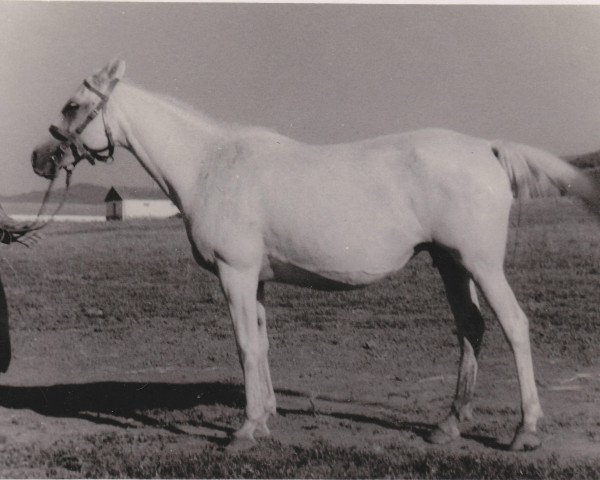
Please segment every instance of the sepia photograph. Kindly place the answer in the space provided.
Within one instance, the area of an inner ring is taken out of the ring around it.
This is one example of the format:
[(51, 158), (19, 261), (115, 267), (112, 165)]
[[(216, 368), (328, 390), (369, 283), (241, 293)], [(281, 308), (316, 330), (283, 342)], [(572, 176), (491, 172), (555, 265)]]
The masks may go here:
[(594, 479), (600, 472), (600, 5), (537, 4), (263, 3), (28, 1), (0, 0), (0, 135), (2, 150), (0, 193), (0, 478), (250, 478)]

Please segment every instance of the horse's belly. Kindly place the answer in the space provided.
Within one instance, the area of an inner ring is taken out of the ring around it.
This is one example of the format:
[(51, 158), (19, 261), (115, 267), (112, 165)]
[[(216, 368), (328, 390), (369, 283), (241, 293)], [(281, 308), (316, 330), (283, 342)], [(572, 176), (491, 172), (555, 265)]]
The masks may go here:
[(407, 217), (405, 222), (382, 221), (378, 223), (376, 214), (369, 218), (354, 218), (351, 214), (344, 217), (330, 215), (333, 220), (329, 224), (314, 222), (315, 217), (308, 217), (307, 226), (276, 230), (272, 229), (272, 234), (265, 237), (265, 256), (263, 262), (263, 277), (270, 280), (322, 289), (349, 289), (361, 287), (378, 281), (401, 269), (414, 254), (414, 247), (426, 240), (412, 218)]
[(346, 271), (327, 270), (320, 268), (306, 268), (282, 261), (270, 258), (261, 273), (261, 280), (268, 280), (321, 290), (348, 290), (360, 288), (380, 280), (393, 273), (398, 269), (382, 272), (352, 271), (354, 270)]

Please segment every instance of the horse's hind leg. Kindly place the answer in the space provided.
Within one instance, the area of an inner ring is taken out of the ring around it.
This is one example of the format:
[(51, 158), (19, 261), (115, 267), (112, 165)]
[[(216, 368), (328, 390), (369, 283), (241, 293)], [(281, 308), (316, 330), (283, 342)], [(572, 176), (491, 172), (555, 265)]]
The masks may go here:
[(484, 321), (480, 311), (474, 284), (468, 272), (460, 265), (445, 251), (437, 250), (432, 252), (435, 264), (439, 270), (445, 287), (446, 292), (456, 323), (461, 356), (455, 396), (449, 415), (443, 420), (431, 434), (430, 439), (432, 443), (445, 443), (460, 437), (459, 422), (472, 419), (472, 408), (471, 403), (476, 382), (477, 368), (477, 359), (480, 349), (484, 331)]
[(536, 432), (537, 422), (542, 413), (535, 382), (530, 344), (528, 319), (520, 307), (507, 281), (501, 266), (493, 268), (488, 265), (473, 271), (474, 277), (482, 290), (501, 325), (512, 349), (517, 369), (521, 398), (522, 420), (520, 425), (510, 446), (510, 450), (530, 450), (538, 447), (541, 442)]

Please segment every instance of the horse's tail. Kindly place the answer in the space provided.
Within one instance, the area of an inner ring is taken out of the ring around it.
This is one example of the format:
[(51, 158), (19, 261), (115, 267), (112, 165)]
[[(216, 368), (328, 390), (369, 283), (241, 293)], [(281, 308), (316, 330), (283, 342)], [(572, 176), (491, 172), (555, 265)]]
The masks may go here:
[(550, 195), (560, 193), (567, 194), (573, 194), (581, 199), (596, 216), (600, 217), (600, 181), (554, 155), (532, 147), (513, 143), (496, 141), (492, 143), (492, 151), (508, 175), (514, 197), (529, 198)]
[(9, 327), (9, 318), (8, 309), (4, 287), (0, 277), (0, 372), (7, 372), (11, 359), (11, 347)]

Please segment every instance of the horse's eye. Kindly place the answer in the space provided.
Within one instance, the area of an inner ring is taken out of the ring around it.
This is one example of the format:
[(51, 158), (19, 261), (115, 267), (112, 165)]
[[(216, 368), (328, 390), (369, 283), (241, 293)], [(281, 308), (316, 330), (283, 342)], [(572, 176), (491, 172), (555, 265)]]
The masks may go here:
[(63, 108), (61, 112), (63, 116), (65, 116), (73, 113), (77, 111), (80, 105), (74, 102), (70, 101)]

